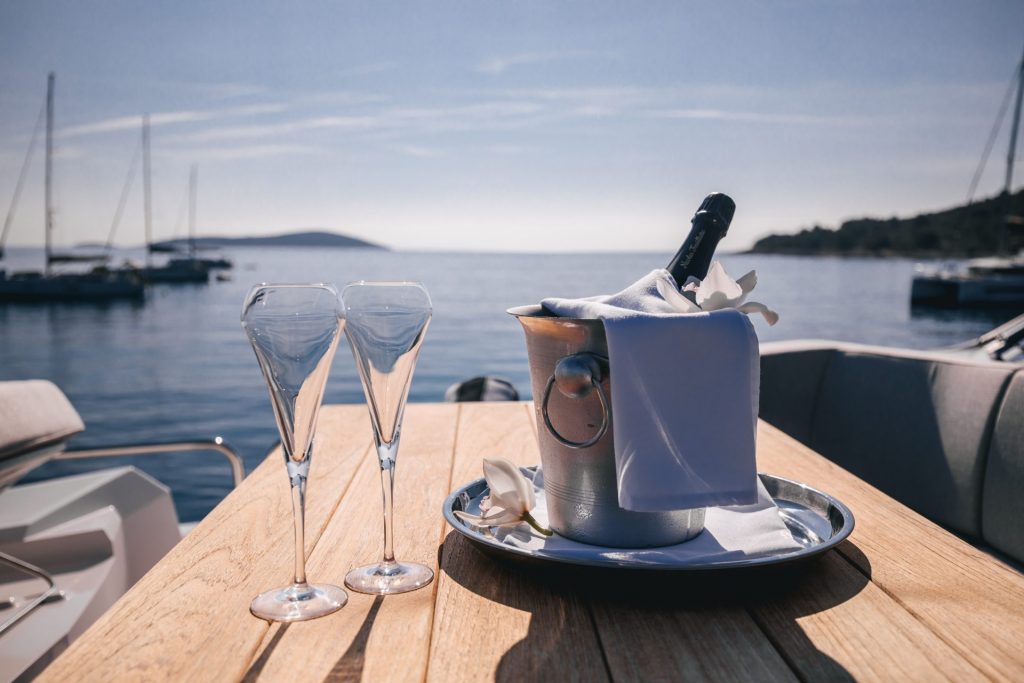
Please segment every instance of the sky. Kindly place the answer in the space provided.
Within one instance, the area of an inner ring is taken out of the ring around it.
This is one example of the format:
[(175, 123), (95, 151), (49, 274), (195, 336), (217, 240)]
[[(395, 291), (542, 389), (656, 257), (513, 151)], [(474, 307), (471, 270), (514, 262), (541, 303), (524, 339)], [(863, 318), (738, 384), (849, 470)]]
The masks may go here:
[[(675, 250), (704, 194), (716, 190), (732, 195), (739, 208), (722, 250), (744, 249), (760, 236), (863, 216), (909, 215), (961, 203), (1024, 46), (1024, 2), (976, 0), (848, 0), (673, 2), (542, 1), (322, 2), (96, 2), (0, 2), (0, 210), (6, 213), (45, 95), (47, 72), (56, 72), (55, 242), (105, 241), (140, 140), (140, 115), (151, 114), (154, 233), (158, 239), (184, 235), (189, 164), (198, 164), (197, 232), (202, 235), (267, 234), (314, 228), (341, 232), (401, 249), (535, 251)], [(41, 245), (43, 238), (43, 162), (39, 143), (12, 224), (8, 245)], [(141, 183), (136, 174), (116, 236), (118, 244), (143, 241)], [(1001, 189), (1008, 126), (1004, 126), (978, 193), (987, 196)]]

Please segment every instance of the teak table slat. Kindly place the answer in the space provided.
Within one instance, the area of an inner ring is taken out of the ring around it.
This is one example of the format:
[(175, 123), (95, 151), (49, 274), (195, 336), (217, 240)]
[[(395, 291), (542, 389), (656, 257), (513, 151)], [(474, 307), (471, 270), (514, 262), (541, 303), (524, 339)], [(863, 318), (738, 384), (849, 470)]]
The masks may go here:
[[(396, 481), (396, 550), (399, 558), (430, 564), (438, 574), (429, 588), (384, 598), (351, 593), (347, 607), (323, 619), (286, 625), (269, 624), (248, 614), (248, 603), (259, 591), (286, 584), (292, 574), (292, 524), (287, 479), (277, 451), (44, 672), (40, 680), (334, 681), (707, 680), (1024, 680), (1024, 576), (954, 536), (772, 427), (761, 422), (758, 437), (758, 470), (801, 481), (836, 496), (852, 508), (858, 524), (850, 539), (815, 561), (771, 572), (652, 576), (618, 572), (522, 570), (485, 556), (445, 524), (439, 510), (449, 491), (479, 476), (482, 457), (503, 457), (523, 465), (539, 462), (532, 403), (416, 404), (408, 406)], [(379, 558), (382, 522), (380, 482), (365, 406), (326, 406), (322, 409), (308, 492), (306, 547), (310, 580), (341, 584), (348, 569)]]

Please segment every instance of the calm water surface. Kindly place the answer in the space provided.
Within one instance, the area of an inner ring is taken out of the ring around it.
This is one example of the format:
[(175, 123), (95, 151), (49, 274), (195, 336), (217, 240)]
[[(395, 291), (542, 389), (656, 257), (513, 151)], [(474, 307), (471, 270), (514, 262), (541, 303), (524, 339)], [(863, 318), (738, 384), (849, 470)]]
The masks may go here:
[[(509, 378), (526, 397), (530, 394), (527, 361), (520, 325), (503, 311), (512, 306), (533, 303), (548, 295), (577, 296), (615, 292), (669, 259), (670, 254), (487, 255), (386, 252), (327, 249), (237, 249), (228, 254), (237, 264), (230, 281), (200, 286), (163, 285), (150, 288), (145, 302), (103, 305), (0, 305), (0, 379), (46, 378), (60, 386), (77, 407), (89, 429), (72, 443), (77, 447), (222, 435), (241, 452), (250, 471), (278, 439), (269, 401), (255, 358), (239, 324), (240, 305), (251, 284), (263, 281), (328, 281), (341, 285), (353, 279), (407, 279), (423, 281), (433, 298), (434, 314), (409, 396), (411, 401), (440, 401), (449, 384), (481, 373)], [(974, 337), (1002, 322), (1006, 314), (964, 315), (911, 311), (908, 302), (914, 262), (902, 260), (864, 260), (725, 255), (721, 260), (734, 278), (756, 267), (760, 282), (753, 297), (779, 310), (781, 321), (771, 329), (758, 318), (754, 322), (762, 341), (819, 338), (919, 348), (946, 346)], [(145, 458), (133, 462), (172, 487), (182, 520), (200, 519), (228, 491), (230, 480), (226, 464), (213, 455)], [(363, 398), (349, 349), (343, 341), (335, 359), (324, 401), (334, 403), (362, 402)], [(39, 267), (39, 251), (13, 249), (6, 267)], [(52, 464), (38, 471), (36, 478), (88, 468), (83, 462)]]

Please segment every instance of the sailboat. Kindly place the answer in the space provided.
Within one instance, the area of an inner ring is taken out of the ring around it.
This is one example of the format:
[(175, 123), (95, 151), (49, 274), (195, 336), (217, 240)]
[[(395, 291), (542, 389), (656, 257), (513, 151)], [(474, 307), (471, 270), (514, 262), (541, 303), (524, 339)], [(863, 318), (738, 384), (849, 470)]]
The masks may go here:
[[(188, 200), (190, 222), (189, 227), (189, 236), (187, 241), (188, 259), (177, 259), (178, 268), (188, 265), (189, 269), (204, 268), (208, 271), (223, 270), (229, 270), (233, 268), (232, 261), (217, 253), (213, 257), (197, 255), (200, 248), (195, 241), (195, 201), (197, 184), (195, 178), (198, 170), (193, 166), (190, 176)], [(147, 239), (147, 246), (148, 254), (157, 253), (165, 253), (181, 255), (182, 251), (178, 240), (172, 240), (164, 242), (152, 242)], [(221, 272), (216, 279), (225, 280), (225, 276)]]
[(190, 247), (188, 256), (171, 258), (164, 265), (154, 266), (151, 261), (152, 245), (150, 145), (149, 118), (146, 114), (143, 118), (142, 139), (145, 237), (147, 246), (145, 267), (140, 270), (141, 277), (148, 283), (174, 284), (181, 283), (208, 283), (210, 269), (195, 257), (194, 233), (195, 228), (197, 168), (194, 163), (190, 169), (189, 188), (189, 239)]
[[(46, 104), (45, 194), (45, 264), (43, 272), (18, 272), (8, 275), (5, 270), (0, 269), (0, 302), (49, 302), (54, 301), (91, 302), (121, 299), (138, 299), (144, 296), (143, 284), (134, 271), (125, 269), (111, 270), (101, 266), (84, 273), (54, 273), (51, 269), (52, 263), (67, 259), (54, 253), (52, 246), (52, 236), (54, 225), (54, 213), (52, 203), (52, 176), (55, 75), (51, 72), (48, 76)], [(4, 239), (10, 224), (14, 206), (21, 188), (20, 177), (14, 201), (5, 224)], [(34, 135), (26, 160), (26, 168), (34, 145)], [(0, 258), (3, 253), (0, 242)]]
[[(999, 256), (971, 259), (961, 269), (947, 268), (935, 270), (919, 268), (919, 273), (912, 279), (911, 304), (952, 308), (1013, 308), (1024, 311), (1024, 252), (1007, 257), (1008, 233), (1011, 227), (1019, 230), (1024, 224), (1024, 217), (1011, 215), (1013, 171), (1024, 96), (1024, 56), (1016, 69), (1016, 98), (1005, 171), (1003, 223), (1000, 227)], [(984, 164), (984, 157), (972, 185), (971, 196)], [(1001, 116), (993, 132), (997, 131)]]

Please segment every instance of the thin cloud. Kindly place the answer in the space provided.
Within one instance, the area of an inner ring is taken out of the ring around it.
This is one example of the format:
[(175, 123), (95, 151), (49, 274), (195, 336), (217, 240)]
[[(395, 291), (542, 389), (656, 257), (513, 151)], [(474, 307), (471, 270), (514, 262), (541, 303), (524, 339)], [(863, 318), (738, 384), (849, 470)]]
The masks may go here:
[(678, 101), (685, 91), (675, 87), (647, 88), (642, 87), (609, 85), (611, 86), (494, 89), (479, 91), (480, 96), (495, 98), (503, 98), (520, 101), (528, 101), (551, 107), (562, 107), (562, 115), (573, 115), (585, 118), (606, 117), (617, 115), (630, 111), (648, 110), (655, 107), (669, 107)]
[[(150, 113), (150, 125), (154, 127), (166, 125), (198, 122), (222, 118), (253, 116), (270, 113), (277, 113), (286, 110), (288, 105), (278, 104), (261, 104), (215, 110), (190, 110), (167, 112)], [(141, 115), (110, 118), (90, 123), (62, 128), (60, 135), (64, 137), (74, 137), (101, 134), (136, 129), (141, 125)]]
[(276, 123), (218, 127), (178, 136), (170, 140), (190, 143), (211, 142), (286, 135), (304, 131), (330, 129), (366, 130), (379, 125), (379, 120), (371, 116), (323, 116)]
[(454, 121), (472, 119), (504, 119), (530, 115), (541, 112), (544, 108), (543, 104), (527, 101), (490, 101), (450, 106), (432, 107), (403, 107), (386, 109), (381, 114), (387, 119), (408, 121), (423, 120)]
[[(65, 127), (58, 133), (63, 137), (75, 137), (114, 132), (139, 128), (142, 116), (134, 116), (116, 117), (81, 125)], [(154, 126), (169, 124), (202, 121), (212, 117), (208, 112), (194, 111), (178, 111), (157, 113), (150, 116), (150, 124)]]
[(475, 71), (492, 75), (500, 75), (515, 67), (534, 64), (593, 56), (596, 53), (588, 51), (557, 51), (555, 52), (530, 52), (498, 57), (492, 57), (476, 65)]
[(393, 62), (378, 62), (350, 67), (339, 72), (340, 76), (354, 76), (373, 75), (393, 70), (397, 68), (397, 64)]
[(266, 86), (245, 82), (205, 82), (190, 80), (148, 80), (137, 85), (142, 86), (155, 87), (164, 90), (176, 90), (195, 94), (204, 97), (223, 100), (256, 96), (265, 94), (269, 90)]
[(246, 83), (217, 83), (215, 84), (202, 85), (201, 88), (206, 90), (212, 97), (220, 99), (228, 99), (248, 97), (265, 94), (268, 89), (264, 86), (255, 85)]
[(694, 108), (690, 109), (676, 109), (650, 112), (651, 116), (656, 118), (702, 120), (754, 123), (805, 125), (840, 124), (859, 123), (859, 119), (848, 117), (835, 117), (815, 115), (734, 111), (730, 111), (718, 109), (707, 109)]
[(656, 88), (646, 87), (609, 85), (603, 86), (521, 88), (489, 89), (477, 91), (485, 95), (515, 98), (525, 98), (555, 101), (575, 100), (596, 101), (628, 100), (633, 101), (640, 99), (662, 98), (687, 91), (676, 87), (660, 87)]
[(592, 104), (590, 105), (583, 105), (572, 109), (570, 113), (583, 118), (604, 118), (618, 115), (621, 111), (614, 107)]
[(416, 145), (401, 145), (392, 147), (399, 153), (409, 156), (420, 158), (434, 158), (443, 156), (444, 152), (440, 149), (427, 147)]
[(306, 145), (282, 144), (259, 144), (255, 145), (246, 145), (234, 147), (182, 149), (174, 150), (168, 155), (180, 161), (226, 161), (244, 159), (270, 158), (274, 157), (316, 154), (322, 152), (319, 148)]
[(189, 144), (275, 137), (328, 130), (366, 134), (384, 134), (401, 135), (412, 133), (458, 131), (501, 130), (525, 127), (534, 123), (547, 107), (542, 103), (514, 100), (500, 100), (447, 106), (410, 107), (388, 107), (357, 115), (326, 115), (262, 124), (219, 126), (182, 134), (164, 140)]
[(488, 153), (502, 155), (519, 155), (527, 152), (530, 148), (522, 145), (504, 144), (494, 144), (483, 147), (483, 151)]
[(307, 105), (326, 104), (346, 106), (353, 106), (373, 104), (377, 104), (391, 100), (391, 96), (378, 93), (371, 93), (347, 90), (298, 94), (290, 100), (296, 104)]
[(187, 83), (182, 85), (206, 96), (215, 99), (233, 99), (267, 94), (268, 90), (266, 86), (237, 82), (221, 82), (219, 83)]

